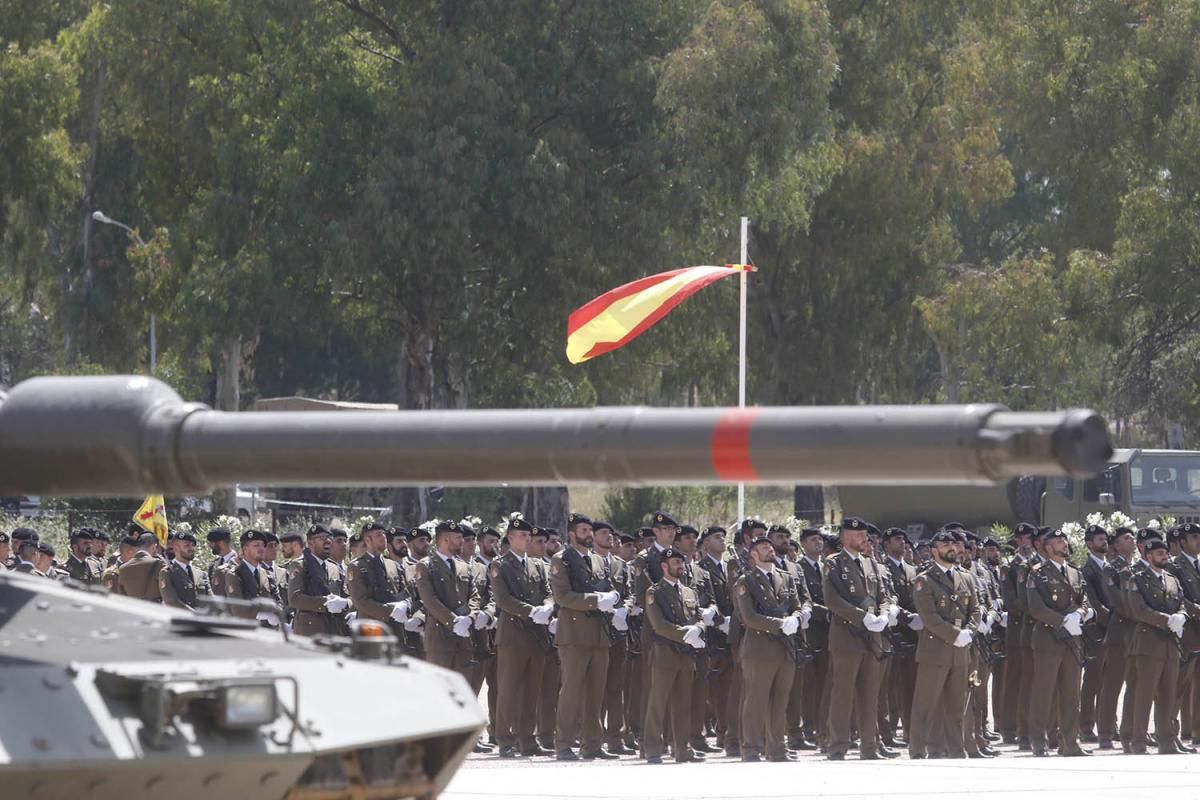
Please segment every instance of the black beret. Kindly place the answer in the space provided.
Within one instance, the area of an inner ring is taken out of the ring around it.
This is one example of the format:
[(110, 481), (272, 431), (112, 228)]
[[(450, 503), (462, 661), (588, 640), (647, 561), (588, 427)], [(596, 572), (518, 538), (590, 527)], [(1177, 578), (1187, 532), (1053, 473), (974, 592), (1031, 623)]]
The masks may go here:
[(611, 524), (606, 521), (601, 520), (597, 520), (592, 522), (592, 526), (594, 531), (598, 531), (604, 529), (615, 532), (615, 530)]
[(339, 528), (331, 528), (330, 533), (331, 537), (336, 538), (348, 538), (349, 534), (345, 529)]
[(907, 539), (907, 534), (905, 530), (897, 527), (889, 527), (882, 533), (882, 539), (886, 541), (896, 537), (903, 537)]
[(421, 537), (432, 538), (431, 534), (427, 529), (419, 527), (415, 527), (406, 533), (406, 538), (409, 542)]
[(206, 540), (210, 542), (223, 541), (231, 541), (231, 533), (229, 529), (222, 527), (218, 527), (210, 530), (206, 536)]
[(266, 536), (266, 540), (265, 540), (268, 544), (273, 543), (279, 543), (279, 537), (274, 533), (269, 531), (265, 531), (264, 534)]
[(1155, 529), (1144, 528), (1139, 530), (1136, 535), (1136, 540), (1139, 544), (1154, 540), (1162, 540), (1161, 532)]
[(940, 527), (945, 530), (966, 530), (966, 526), (959, 522), (953, 521), (945, 523)]
[(1154, 538), (1149, 541), (1144, 550), (1148, 553), (1155, 550), (1167, 550), (1168, 548), (1167, 544), (1160, 539)]
[(1127, 526), (1120, 526), (1113, 532), (1112, 537), (1114, 540), (1123, 535), (1137, 536), (1137, 531)]
[(1037, 528), (1031, 524), (1022, 522), (1015, 527), (1013, 531), (1013, 537), (1026, 535), (1031, 536), (1035, 535), (1037, 532)]
[(379, 522), (367, 522), (361, 528), (360, 533), (364, 534), (375, 531), (379, 531), (387, 533), (387, 528)]
[(933, 544), (952, 544), (956, 542), (955, 534), (951, 531), (947, 530), (939, 530), (931, 536), (930, 543)]
[(652, 528), (648, 527), (643, 527), (638, 529), (638, 537), (641, 538), (654, 537), (654, 532)]
[(42, 541), (37, 544), (37, 551), (53, 558), (56, 554), (55, 550), (49, 542)]
[(361, 532), (357, 532), (349, 536), (349, 540), (348, 540), (350, 544), (357, 544), (362, 543), (363, 539), (363, 535)]
[(77, 529), (71, 533), (69, 538), (72, 542), (80, 540), (90, 541), (94, 539), (93, 529), (87, 527), (83, 527)]
[(1179, 531), (1178, 526), (1172, 526), (1166, 530), (1166, 540), (1168, 543), (1177, 542), (1179, 538)]
[(823, 530), (818, 527), (805, 527), (799, 535), (799, 539), (802, 540), (814, 536), (823, 536), (824, 534)]
[(682, 551), (672, 547), (669, 547), (664, 549), (661, 556), (663, 561), (675, 558), (686, 560), (687, 556)]
[(1096, 536), (1104, 536), (1107, 538), (1109, 535), (1107, 530), (1101, 526), (1097, 525), (1089, 525), (1084, 532), (1084, 540), (1090, 539)]
[(767, 524), (759, 519), (747, 518), (741, 523), (740, 527), (741, 533), (750, 532), (757, 529), (767, 530), (768, 528)]
[(311, 538), (320, 535), (332, 535), (329, 529), (320, 524), (314, 524), (307, 530), (306, 537)]
[(779, 524), (774, 524), (768, 527), (768, 535), (781, 533), (786, 536), (790, 536), (790, 529), (783, 525)]
[(120, 541), (120, 546), (133, 547), (138, 547), (140, 540), (140, 536), (136, 535), (125, 535)]
[(983, 542), (983, 547), (995, 547), (997, 548), (1001, 547), (1001, 542), (990, 536), (985, 538)]
[(592, 525), (592, 520), (588, 517), (580, 513), (573, 512), (569, 514), (568, 521), (568, 527), (573, 527), (577, 525), (584, 524)]
[(689, 535), (699, 537), (700, 533), (694, 526), (685, 524), (679, 527), (676, 538)]
[(723, 538), (727, 533), (725, 528), (718, 526), (709, 526), (700, 534), (700, 541), (703, 541), (712, 536), (718, 535)]
[(632, 534), (623, 532), (619, 534), (619, 539), (621, 543), (626, 544), (637, 544), (638, 538)]
[(97, 541), (110, 542), (111, 539), (108, 533), (102, 530), (94, 529), (93, 532), (93, 538)]
[(499, 531), (494, 527), (490, 525), (484, 525), (479, 532), (479, 536), (482, 537), (488, 535), (499, 537), (500, 535)]
[(878, 538), (882, 534), (879, 528), (873, 524), (868, 522), (866, 525), (866, 530), (869, 536), (873, 536)]
[(961, 532), (967, 543), (972, 543), (970, 542), (978, 543), (982, 541), (979, 536), (975, 533), (969, 530), (965, 530)]
[(867, 523), (862, 519), (855, 517), (846, 517), (841, 521), (840, 528), (842, 530), (850, 530), (867, 531)]
[(1033, 538), (1036, 539), (1044, 537), (1053, 532), (1053, 528), (1047, 526), (1043, 526), (1038, 528), (1034, 534)]
[(1188, 522), (1178, 526), (1178, 533), (1182, 536), (1196, 534), (1200, 534), (1200, 523), (1192, 522)]
[(279, 537), (281, 543), (297, 542), (302, 542), (304, 538), (300, 533), (292, 531), (294, 532), (287, 532)]
[(532, 524), (522, 517), (518, 517), (509, 521), (508, 530), (513, 531), (526, 531), (531, 533), (535, 530)]
[(653, 514), (652, 525), (655, 527), (677, 527), (678, 523), (669, 515), (664, 512), (660, 511)]
[(267, 534), (265, 532), (253, 529), (248, 529), (241, 534), (240, 539), (240, 543), (244, 545), (251, 542), (263, 542), (264, 544), (268, 542)]
[(178, 541), (187, 541), (193, 543), (193, 544), (197, 542), (195, 535), (190, 531), (180, 531), (173, 534), (173, 538)]
[(1052, 539), (1059, 538), (1067, 539), (1067, 537), (1061, 528), (1054, 528), (1048, 529), (1042, 535), (1043, 542), (1047, 542)]
[(476, 538), (476, 533), (473, 527), (466, 523), (460, 522), (458, 525), (459, 529), (463, 536), (463, 538)]
[(407, 538), (408, 534), (408, 530), (400, 526), (387, 529), (388, 538), (394, 538), (398, 536)]
[(6, 544), (10, 543), (10, 539), (9, 534), (3, 531), (0, 531), (0, 544)]
[(770, 540), (766, 536), (761, 536), (756, 538), (751, 542), (750, 547), (752, 548), (760, 544), (771, 544)]
[(11, 532), (11, 538), (15, 541), (28, 541), (36, 543), (39, 539), (37, 532), (30, 528), (26, 527), (18, 527)]
[(551, 536), (561, 536), (560, 532), (556, 528), (550, 527), (538, 527), (535, 531), (535, 535), (543, 535), (548, 538)]

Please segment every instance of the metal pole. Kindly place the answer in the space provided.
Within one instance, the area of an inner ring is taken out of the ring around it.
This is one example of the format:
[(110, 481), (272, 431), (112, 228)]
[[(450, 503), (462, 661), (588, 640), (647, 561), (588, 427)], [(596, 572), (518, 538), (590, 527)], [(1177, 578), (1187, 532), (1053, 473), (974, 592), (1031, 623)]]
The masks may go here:
[[(738, 408), (746, 408), (746, 365), (747, 291), (747, 273), (744, 269), (740, 275), (739, 328)], [(748, 257), (748, 229), (749, 221), (747, 217), (740, 217), (740, 253), (739, 264), (746, 265)], [(745, 483), (740, 481), (737, 485), (737, 518), (739, 522), (745, 518)]]
[(150, 371), (153, 376), (155, 374), (157, 361), (156, 354), (157, 345), (156, 344), (156, 315), (152, 312), (150, 315), (150, 332), (149, 345)]

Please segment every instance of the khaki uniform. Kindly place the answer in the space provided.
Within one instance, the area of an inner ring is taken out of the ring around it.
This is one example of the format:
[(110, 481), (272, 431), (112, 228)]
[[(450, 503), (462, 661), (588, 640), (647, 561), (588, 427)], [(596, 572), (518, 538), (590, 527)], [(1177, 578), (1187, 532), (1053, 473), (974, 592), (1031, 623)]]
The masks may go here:
[[(741, 728), (742, 710), (744, 702), (741, 643), (744, 635), (744, 624), (741, 619), (737, 604), (733, 601), (729, 632), (727, 641), (734, 660), (727, 703), (727, 728), (724, 744), (727, 755), (741, 756)], [(750, 566), (746, 552), (736, 550), (734, 556), (725, 561), (727, 584), (732, 590), (738, 579)]]
[(867, 558), (855, 558), (844, 550), (826, 559), (823, 583), (823, 595), (832, 617), (829, 638), (831, 680), (829, 754), (843, 757), (851, 744), (851, 713), (856, 718), (861, 739), (860, 754), (865, 759), (876, 758), (878, 696), (882, 673), (881, 662), (891, 647), (881, 634), (867, 631), (863, 619), (867, 612), (882, 616), (889, 612), (891, 598), (885, 594), (884, 582), (874, 562)]
[[(635, 666), (636, 674), (631, 682), (631, 701), (627, 718), (635, 738), (641, 738), (641, 726), (645, 716), (645, 696), (649, 686), (653, 636), (644, 620), (634, 624), (639, 627), (639, 638), (638, 647), (640, 654)], [(644, 611), (646, 594), (649, 588), (663, 578), (662, 561), (662, 549), (655, 543), (635, 557), (630, 563), (630, 571), (632, 578), (633, 605)]]
[[(1185, 665), (1181, 663), (1178, 684), (1178, 698), (1182, 721), (1180, 735), (1192, 738), (1194, 742), (1200, 739), (1200, 683), (1196, 679), (1197, 671), (1200, 667), (1200, 660), (1192, 659)], [(1186, 601), (1194, 606), (1200, 606), (1200, 571), (1195, 563), (1182, 552), (1168, 562), (1167, 569), (1178, 579)], [(1200, 649), (1200, 621), (1189, 617), (1180, 645), (1182, 653), (1185, 658)]]
[(1090, 659), (1085, 663), (1081, 690), (1080, 723), (1081, 733), (1087, 734), (1089, 739), (1096, 726), (1098, 702), (1106, 668), (1106, 648), (1104, 642), (1110, 611), (1104, 596), (1104, 567), (1089, 553), (1080, 569), (1089, 604), (1096, 615), (1085, 627), (1085, 653)]
[(294, 612), (293, 629), (296, 634), (308, 636), (321, 635), (335, 635), (339, 632), (338, 615), (328, 612), (325, 607), (327, 597), (335, 592), (330, 580), (331, 576), (327, 563), (306, 548), (300, 557), (289, 562), (287, 588), (288, 606)]
[(401, 566), (396, 561), (364, 553), (353, 561), (347, 572), (347, 588), (354, 606), (361, 618), (373, 620), (386, 624), (395, 636), (403, 649), (406, 631), (402, 625), (391, 618), (392, 604), (407, 599), (408, 594)]
[(158, 574), (165, 564), (163, 559), (153, 556), (145, 551), (138, 551), (132, 558), (118, 569), (117, 588), (118, 593), (144, 600), (159, 603), (163, 600), (159, 591)]
[[(628, 730), (626, 722), (626, 699), (629, 675), (629, 657), (628, 652), (629, 632), (614, 630), (615, 636), (610, 646), (603, 707), (605, 737), (610, 751), (619, 750), (624, 746)], [(617, 606), (627, 606), (632, 592), (632, 582), (627, 562), (612, 554), (601, 558), (608, 578), (613, 589), (622, 597)]]
[(879, 717), (880, 730), (884, 743), (894, 743), (898, 727), (902, 724), (905, 731), (911, 730), (912, 725), (911, 714), (916, 677), (915, 649), (919, 635), (907, 626), (907, 622), (916, 611), (913, 588), (918, 574), (913, 566), (903, 561), (897, 562), (885, 555), (880, 562), (891, 582), (891, 592), (902, 611), (898, 618), (898, 624), (893, 630), (893, 636), (907, 647), (907, 652), (894, 651), (891, 657), (885, 661)]
[[(471, 638), (475, 656), (476, 664), (471, 673), (470, 682), (473, 691), (478, 695), (486, 679), (489, 688), (488, 695), (489, 722), (487, 731), (494, 736), (494, 725), (496, 709), (496, 684), (495, 627), (490, 622), (489, 626), (479, 631), (472, 627)], [(486, 613), (491, 621), (495, 621), (498, 616), (487, 563), (477, 554), (469, 563), (480, 610)]]
[(210, 589), (206, 573), (175, 559), (158, 572), (158, 584), (161, 600), (165, 606), (195, 611), (199, 597), (210, 595)]
[(1130, 574), (1124, 585), (1130, 618), (1134, 624), (1128, 642), (1128, 655), (1135, 675), (1131, 748), (1135, 754), (1145, 752), (1151, 705), (1154, 706), (1156, 736), (1160, 752), (1175, 752), (1177, 701), (1177, 685), (1180, 667), (1180, 645), (1176, 635), (1167, 628), (1168, 616), (1184, 610), (1184, 592), (1177, 578), (1166, 570), (1159, 576), (1149, 567)]
[(726, 620), (730, 620), (733, 614), (733, 599), (724, 561), (720, 561), (706, 555), (698, 563), (699, 568), (706, 572), (713, 602), (720, 617), (708, 631), (712, 651), (709, 656), (708, 677), (702, 681), (706, 689), (718, 739), (718, 746), (723, 747), (728, 724), (728, 702), (734, 669), (734, 656), (727, 635), (717, 628)]
[(664, 734), (669, 715), (675, 761), (691, 761), (695, 755), (688, 742), (693, 710), (689, 701), (692, 683), (696, 678), (696, 662), (692, 647), (684, 642), (684, 636), (692, 625), (702, 625), (699, 600), (694, 591), (681, 582), (673, 583), (664, 578), (647, 589), (645, 600), (646, 621), (653, 648), (643, 731), (643, 750), (646, 758), (662, 758)]
[(532, 557), (523, 558), (511, 552), (492, 561), (490, 568), (491, 584), (499, 614), (496, 640), (498, 689), (496, 726), (496, 739), (502, 750), (519, 746), (522, 751), (535, 750), (536, 698), (550, 646), (547, 629), (530, 620), (530, 613), (550, 598), (551, 592), (547, 574), (540, 560)]
[(70, 578), (88, 585), (100, 585), (103, 572), (103, 565), (98, 560), (88, 556), (81, 559), (72, 552), (63, 566), (64, 570)]
[(998, 709), (998, 726), (1006, 741), (1011, 743), (1019, 740), (1028, 741), (1028, 684), (1032, 676), (1031, 660), (1026, 633), (1029, 624), (1026, 615), (1022, 588), (1027, 577), (1028, 559), (1018, 554), (1010, 560), (1001, 587), (1001, 591), (1008, 618), (1006, 630), (1005, 688), (1004, 693), (1006, 701), (1003, 707)]
[(1068, 635), (1063, 626), (1064, 615), (1078, 610), (1083, 616), (1088, 607), (1081, 574), (1075, 567), (1065, 563), (1061, 566), (1045, 560), (1031, 569), (1026, 582), (1026, 600), (1029, 615), (1032, 621), (1030, 639), (1034, 665), (1030, 696), (1029, 727), (1031, 745), (1035, 752), (1047, 750), (1049, 733), (1056, 707), (1060, 739), (1059, 755), (1073, 755), (1079, 753), (1079, 700), (1083, 653), (1081, 637)]
[(455, 557), (446, 560), (438, 551), (417, 563), (415, 571), (416, 582), (426, 613), (426, 658), (430, 663), (457, 671), (469, 680), (474, 660), (470, 636), (462, 637), (454, 633), (453, 626), (456, 616), (470, 616), (480, 609), (471, 570), (465, 562)]
[[(220, 575), (224, 581), (224, 596), (233, 599), (248, 600), (267, 599), (278, 605), (280, 597), (272, 592), (267, 572), (268, 565), (264, 563), (255, 568), (245, 561), (238, 559), (229, 563), (215, 573)], [(256, 619), (258, 613), (254, 608), (236, 607), (230, 611), (235, 616), (247, 619)]]
[(1114, 556), (1103, 569), (1101, 588), (1107, 612), (1107, 622), (1104, 641), (1104, 658), (1106, 666), (1096, 704), (1096, 719), (1099, 741), (1102, 747), (1110, 745), (1118, 736), (1123, 743), (1130, 744), (1132, 732), (1132, 690), (1126, 692), (1123, 706), (1121, 728), (1117, 729), (1117, 703), (1126, 680), (1127, 652), (1127, 634), (1132, 630), (1121, 584), (1121, 574), (1130, 567), (1128, 562), (1120, 556)]
[(550, 581), (553, 598), (559, 607), (556, 640), (560, 663), (561, 684), (557, 703), (554, 748), (558, 751), (570, 750), (579, 741), (582, 755), (592, 754), (600, 750), (604, 742), (601, 712), (608, 669), (610, 639), (608, 615), (598, 610), (599, 591), (610, 591), (603, 559), (592, 553), (582, 554), (569, 544), (552, 557), (550, 571)]
[(829, 657), (828, 644), (831, 616), (824, 602), (822, 563), (811, 561), (803, 555), (798, 561), (813, 606), (813, 615), (806, 633), (807, 645), (815, 657), (803, 667), (803, 721), (806, 738), (823, 747), (828, 745), (829, 693), (828, 688)]
[(784, 621), (788, 616), (798, 616), (802, 606), (794, 577), (774, 566), (765, 571), (756, 565), (740, 576), (734, 586), (734, 603), (744, 628), (741, 650), (742, 687), (741, 752), (743, 757), (756, 758), (765, 754), (769, 760), (786, 760), (786, 728), (788, 703), (796, 673), (795, 643), (781, 631)]
[(911, 757), (920, 758), (927, 756), (930, 742), (941, 742), (944, 733), (948, 757), (964, 758), (964, 717), (968, 696), (969, 647), (955, 647), (954, 643), (962, 630), (974, 631), (980, 621), (980, 610), (970, 577), (964, 571), (954, 568), (948, 570), (934, 563), (914, 580), (913, 601), (924, 626), (919, 635), (915, 657), (916, 671), (911, 728), (908, 732), (908, 749)]

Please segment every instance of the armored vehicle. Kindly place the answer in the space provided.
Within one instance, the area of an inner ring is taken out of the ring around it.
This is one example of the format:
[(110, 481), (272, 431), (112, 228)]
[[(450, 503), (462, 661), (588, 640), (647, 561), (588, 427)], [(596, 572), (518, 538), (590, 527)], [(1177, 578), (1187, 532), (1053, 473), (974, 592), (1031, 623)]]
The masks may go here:
[[(159, 381), (140, 377), (32, 378), (0, 398), (0, 495), (188, 494), (243, 482), (270, 486), (570, 484), (659, 484), (846, 480), (987, 483), (1028, 472), (1084, 478), (1102, 468), (1111, 454), (1105, 423), (1092, 412), (1013, 413), (997, 406), (830, 408), (517, 410), (436, 412), (217, 412), (186, 402)], [(6, 796), (130, 800), (137, 798), (287, 798), (291, 800), (432, 797), (444, 788), (486, 720), (463, 678), (419, 661), (390, 655), (386, 630), (360, 623), (353, 637), (286, 641), (282, 635), (229, 617), (192, 614), (7, 572), (0, 577), (0, 780)]]

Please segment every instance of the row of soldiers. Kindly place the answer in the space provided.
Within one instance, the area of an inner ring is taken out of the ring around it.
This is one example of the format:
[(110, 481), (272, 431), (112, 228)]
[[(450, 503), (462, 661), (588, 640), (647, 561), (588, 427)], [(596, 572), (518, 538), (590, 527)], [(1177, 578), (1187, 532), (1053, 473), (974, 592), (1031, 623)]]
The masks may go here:
[[(192, 566), (198, 540), (190, 533), (173, 534), (163, 555), (153, 535), (126, 535), (108, 557), (108, 536), (88, 527), (72, 532), (69, 556), (60, 564), (30, 529), (19, 529), (0, 537), (0, 562), (23, 571), (107, 585), (112, 591), (181, 608), (197, 609), (206, 594), (267, 602), (232, 605), (235, 613), (306, 635), (343, 634), (356, 616), (388, 624), (407, 653), (463, 674), (477, 692), (487, 684), (490, 741), (476, 746), (506, 758), (551, 754), (564, 761), (638, 754), (660, 764), (669, 749), (676, 761), (696, 761), (721, 750), (745, 760), (791, 760), (797, 751), (819, 749), (834, 761), (856, 748), (861, 759), (895, 758), (904, 747), (911, 758), (993, 758), (1001, 741), (1038, 754), (1087, 755), (1080, 741), (1132, 752), (1194, 752), (1179, 733), (1198, 738), (1200, 687), (1192, 654), (1200, 636), (1200, 525), (1190, 523), (1169, 531), (1087, 528), (1087, 559), (1076, 569), (1063, 531), (1021, 524), (1014, 531), (1008, 560), (999, 544), (951, 523), (914, 546), (905, 532), (846, 517), (836, 533), (807, 527), (794, 540), (787, 528), (747, 519), (729, 533), (718, 525), (700, 531), (659, 512), (637, 536), (619, 533), (609, 524), (572, 513), (564, 542), (557, 531), (514, 517), (505, 530), (446, 521), (408, 531), (369, 524), (353, 535), (316, 525), (303, 534), (245, 531), (234, 548), (230, 531), (217, 528), (205, 537), (214, 559), (206, 571)], [(1155, 736), (1147, 729), (1154, 708)]]

